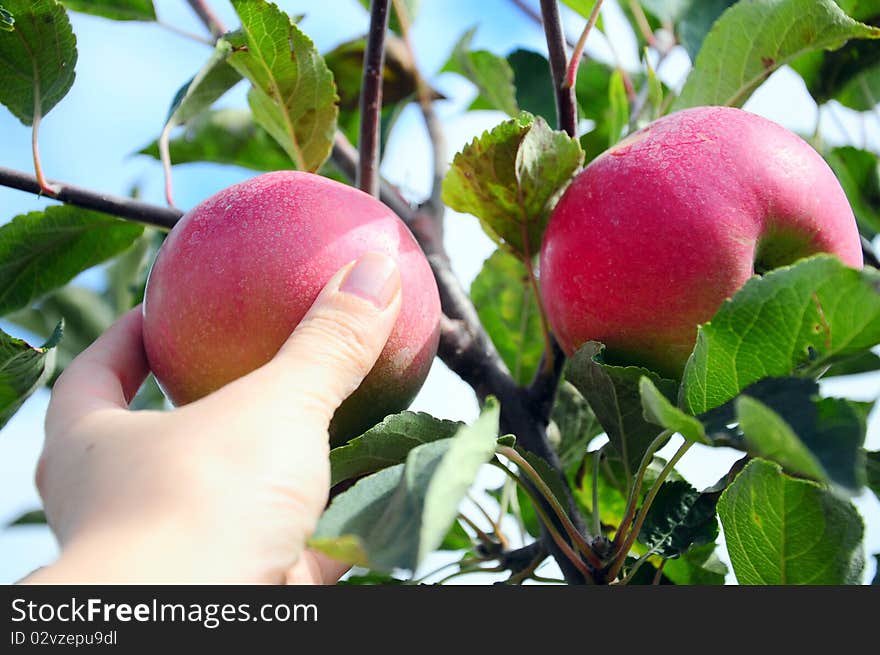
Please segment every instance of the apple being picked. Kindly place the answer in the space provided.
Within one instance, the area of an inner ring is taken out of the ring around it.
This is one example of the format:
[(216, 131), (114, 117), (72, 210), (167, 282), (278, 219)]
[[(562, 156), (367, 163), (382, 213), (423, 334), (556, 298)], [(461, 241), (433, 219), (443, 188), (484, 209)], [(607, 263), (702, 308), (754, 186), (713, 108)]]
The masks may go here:
[(383, 352), (362, 384), (335, 413), (331, 426), (331, 442), (336, 445), (362, 433), (387, 415), (406, 409), (422, 385), (438, 349), (440, 304), (437, 286), (426, 258), (403, 222), (382, 203), (354, 188), (312, 174), (284, 171), (262, 175), (221, 191), (186, 214), (173, 229), (160, 250), (147, 282), (144, 309), (144, 342), (149, 363), (163, 390), (176, 405), (189, 403), (258, 368), (273, 357), (309, 309), (325, 284), (339, 269), (369, 251), (383, 252), (397, 261), (402, 283), (401, 312)]
[(604, 153), (575, 178), (553, 211), (542, 245), (539, 281), (549, 321), (563, 349), (570, 355), (588, 340), (603, 342), (615, 362), (644, 365), (668, 376), (679, 376), (694, 345), (698, 324), (706, 322), (751, 277), (816, 253), (832, 253), (852, 268), (863, 266), (860, 239), (850, 205), (837, 179), (818, 153), (799, 137), (771, 121), (735, 108), (701, 107), (678, 112), (658, 120)]

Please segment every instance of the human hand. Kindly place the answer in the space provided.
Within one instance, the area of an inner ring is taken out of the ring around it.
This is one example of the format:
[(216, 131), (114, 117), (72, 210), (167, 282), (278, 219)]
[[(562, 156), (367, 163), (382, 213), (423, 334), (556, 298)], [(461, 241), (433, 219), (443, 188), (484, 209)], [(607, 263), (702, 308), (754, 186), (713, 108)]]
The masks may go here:
[(400, 275), (393, 260), (379, 253), (368, 253), (336, 273), (284, 346), (269, 363), (201, 400), (169, 412), (130, 411), (127, 406), (149, 371), (142, 344), (142, 315), (140, 307), (125, 315), (66, 369), (55, 384), (46, 420), (46, 440), (37, 471), (37, 481), (49, 523), (63, 548), (58, 561), (25, 579), (30, 583), (334, 583), (345, 568), (318, 554), (305, 551), (305, 544), (328, 500), (330, 474), (328, 424), (335, 410), (372, 368), (392, 329), (400, 307)]

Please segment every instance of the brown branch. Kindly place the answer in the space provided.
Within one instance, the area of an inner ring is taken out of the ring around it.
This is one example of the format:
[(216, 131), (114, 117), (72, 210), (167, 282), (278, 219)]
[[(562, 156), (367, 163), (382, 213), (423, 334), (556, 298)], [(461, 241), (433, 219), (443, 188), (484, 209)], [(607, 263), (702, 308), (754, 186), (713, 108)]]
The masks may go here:
[(356, 186), (367, 193), (376, 197), (380, 194), (379, 166), (380, 160), (380, 117), (382, 105), (383, 77), (385, 54), (385, 45), (389, 18), (390, 0), (372, 0), (370, 6), (370, 24), (363, 64), (362, 85), (360, 104), (359, 161), (357, 168)]
[[(129, 198), (96, 192), (62, 182), (50, 181), (51, 186), (58, 191), (51, 198), (71, 205), (102, 212), (144, 224), (171, 230), (183, 213), (176, 209), (153, 205)], [(0, 185), (38, 195), (43, 195), (38, 181), (34, 176), (0, 166)]]
[(212, 35), (216, 40), (226, 32), (225, 27), (220, 19), (209, 5), (206, 0), (187, 0), (189, 5)]
[(554, 83), (558, 122), (558, 127), (566, 132), (572, 137), (576, 137), (577, 115), (574, 88), (565, 85), (568, 63), (566, 48), (566, 39), (561, 20), (557, 0), (541, 0), (541, 7), (544, 28), (548, 49), (551, 71)]

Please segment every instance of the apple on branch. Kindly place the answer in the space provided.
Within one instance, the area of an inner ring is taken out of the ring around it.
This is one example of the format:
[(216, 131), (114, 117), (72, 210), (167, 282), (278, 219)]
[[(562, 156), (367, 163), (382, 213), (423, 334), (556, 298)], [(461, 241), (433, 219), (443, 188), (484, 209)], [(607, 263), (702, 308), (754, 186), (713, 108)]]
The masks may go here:
[(440, 305), (437, 287), (429, 264), (405, 224), (388, 207), (359, 190), (313, 174), (283, 171), (262, 175), (223, 190), (188, 212), (170, 233), (160, 250), (148, 280), (144, 306), (144, 342), (150, 366), (165, 393), (177, 405), (191, 402), (252, 371), (271, 359), (302, 319), (326, 283), (342, 267), (369, 251), (383, 252), (397, 260), (402, 282), (402, 305), (398, 321), (376, 365), (358, 389), (338, 408), (331, 425), (331, 442), (336, 445), (362, 433), (389, 414), (406, 409), (423, 384), (438, 348)]
[(590, 340), (604, 342), (609, 356), (621, 363), (644, 365), (666, 375), (679, 377), (695, 342), (698, 324), (709, 321), (725, 299), (733, 295), (750, 277), (821, 252), (835, 254), (847, 265), (860, 268), (863, 264), (859, 234), (850, 205), (836, 177), (818, 153), (798, 136), (770, 121), (736, 108), (700, 107), (665, 116), (611, 148), (576, 177), (552, 213), (542, 244), (540, 271), (542, 298), (554, 333), (568, 355)]

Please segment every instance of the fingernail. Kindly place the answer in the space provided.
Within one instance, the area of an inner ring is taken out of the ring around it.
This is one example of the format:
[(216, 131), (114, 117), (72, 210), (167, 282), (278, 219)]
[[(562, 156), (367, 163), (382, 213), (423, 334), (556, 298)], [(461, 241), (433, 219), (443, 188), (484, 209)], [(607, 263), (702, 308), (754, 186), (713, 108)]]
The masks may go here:
[(395, 261), (386, 255), (376, 252), (368, 252), (361, 257), (350, 271), (340, 287), (340, 291), (352, 294), (371, 302), (379, 309), (384, 309), (389, 306), (395, 295), (399, 286), (399, 276)]

